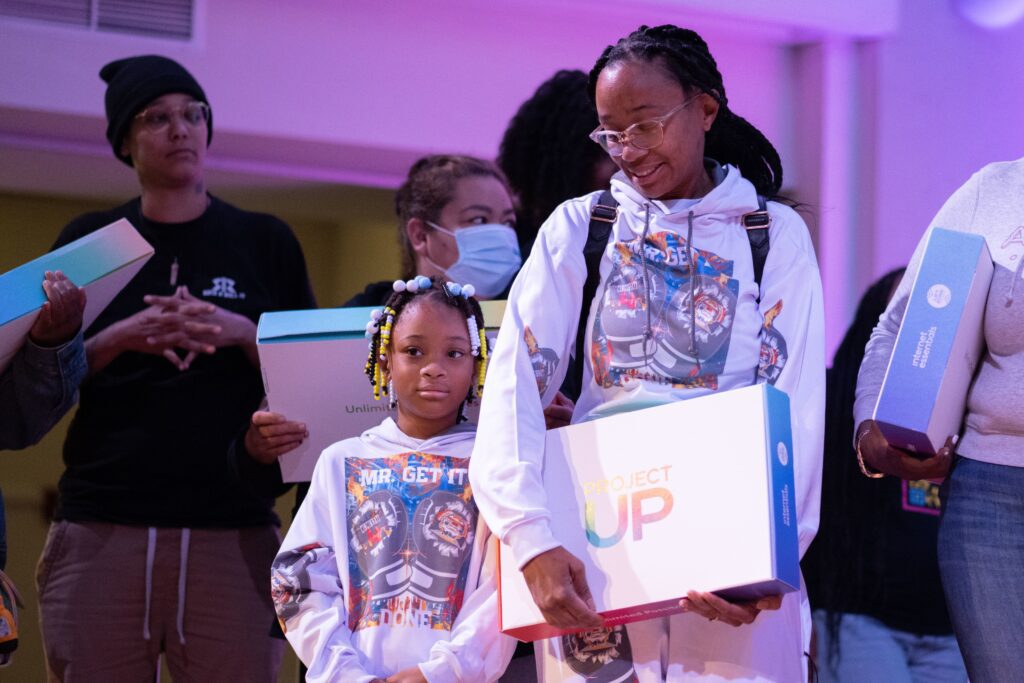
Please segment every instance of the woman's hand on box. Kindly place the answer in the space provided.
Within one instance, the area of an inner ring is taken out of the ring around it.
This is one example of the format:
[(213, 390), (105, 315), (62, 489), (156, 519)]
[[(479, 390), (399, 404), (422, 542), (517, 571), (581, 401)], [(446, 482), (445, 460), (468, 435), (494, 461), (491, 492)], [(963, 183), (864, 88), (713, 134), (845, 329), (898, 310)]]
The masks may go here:
[(58, 347), (74, 338), (82, 324), (86, 301), (85, 291), (75, 286), (60, 270), (45, 272), (42, 287), (48, 299), (30, 330), (29, 337), (34, 343), (44, 347)]
[(933, 456), (922, 458), (890, 446), (874, 420), (865, 420), (857, 429), (856, 445), (866, 467), (882, 473), (909, 480), (934, 479), (942, 480), (950, 470), (955, 445), (958, 437), (950, 436), (943, 447)]
[(720, 621), (734, 627), (752, 623), (761, 611), (770, 610), (777, 610), (781, 607), (782, 595), (766, 596), (754, 601), (740, 602), (731, 602), (713, 594), (694, 591), (689, 591), (686, 598), (680, 600), (680, 607), (686, 612), (691, 612), (704, 617), (710, 621)]
[(556, 393), (552, 402), (544, 410), (545, 421), (547, 429), (553, 429), (568, 426), (571, 420), (575, 406), (574, 402), (560, 391)]
[(254, 412), (244, 438), (245, 448), (252, 458), (263, 464), (272, 464), (282, 455), (295, 449), (309, 436), (308, 429), (304, 423), (289, 420), (283, 415), (262, 409)]
[(585, 569), (583, 563), (563, 547), (559, 546), (534, 557), (522, 567), (522, 571), (533, 598), (548, 624), (563, 629), (587, 630), (603, 626), (603, 619), (595, 612), (594, 603), (585, 576)]
[(427, 683), (427, 679), (422, 673), (418, 666), (413, 666), (398, 672), (390, 676), (386, 679), (386, 683)]

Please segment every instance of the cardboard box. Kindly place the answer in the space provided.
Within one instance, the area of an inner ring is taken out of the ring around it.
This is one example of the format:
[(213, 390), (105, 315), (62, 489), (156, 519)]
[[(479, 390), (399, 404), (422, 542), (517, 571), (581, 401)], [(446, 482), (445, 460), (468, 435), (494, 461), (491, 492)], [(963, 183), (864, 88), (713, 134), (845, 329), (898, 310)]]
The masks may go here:
[(46, 271), (60, 270), (76, 285), (86, 291), (87, 301), (83, 319), (83, 328), (88, 328), (116, 295), (123, 289), (154, 253), (153, 247), (136, 231), (129, 221), (121, 219), (10, 271), (0, 276), (0, 371), (6, 368), (14, 355), (22, 346), (46, 299), (45, 293), (41, 285)]
[[(364, 329), (374, 307), (343, 308), (263, 313), (258, 324), (257, 341), (265, 389), (270, 409), (307, 425), (310, 436), (296, 449), (279, 458), (284, 481), (309, 481), (320, 453), (332, 443), (356, 436), (395, 414), (389, 409), (386, 397), (374, 401), (371, 385), (363, 371), (369, 349)], [(504, 311), (505, 301), (481, 301), (489, 341), (492, 345)], [(475, 420), (479, 406), (470, 406), (467, 417)]]
[(935, 228), (929, 237), (918, 274), (913, 286), (873, 416), (890, 445), (926, 456), (935, 454), (950, 436), (960, 432), (969, 387), (984, 347), (983, 322), (988, 292), (994, 267), (983, 236)]
[[(679, 613), (678, 601), (690, 590), (709, 591), (731, 599), (752, 599), (799, 589), (799, 557), (789, 400), (786, 394), (768, 385), (757, 385), (551, 430), (547, 435), (543, 475), (554, 536), (583, 563), (596, 606), (610, 626)], [(511, 547), (503, 543), (499, 548), (501, 630), (524, 641), (562, 634), (544, 621), (531, 596)]]

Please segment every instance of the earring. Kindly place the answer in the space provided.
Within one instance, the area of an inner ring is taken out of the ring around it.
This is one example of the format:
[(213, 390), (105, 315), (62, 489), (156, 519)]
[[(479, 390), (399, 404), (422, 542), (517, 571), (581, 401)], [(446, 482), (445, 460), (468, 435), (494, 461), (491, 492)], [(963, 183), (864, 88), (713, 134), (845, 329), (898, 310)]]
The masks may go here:
[(397, 398), (394, 392), (393, 381), (389, 377), (387, 391), (389, 398), (389, 408), (393, 410), (397, 405)]

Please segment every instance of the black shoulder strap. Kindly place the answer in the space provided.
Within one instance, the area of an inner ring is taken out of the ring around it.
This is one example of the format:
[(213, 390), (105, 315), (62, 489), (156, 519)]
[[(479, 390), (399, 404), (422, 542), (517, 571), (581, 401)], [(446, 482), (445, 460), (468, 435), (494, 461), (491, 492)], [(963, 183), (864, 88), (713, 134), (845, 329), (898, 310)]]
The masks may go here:
[[(592, 210), (587, 240), (583, 250), (587, 273), (576, 337), (575, 351), (570, 369), (560, 390), (574, 401), (578, 400), (582, 387), (583, 369), (586, 355), (584, 347), (589, 310), (596, 294), (600, 278), (600, 261), (608, 241), (612, 226), (617, 218), (618, 204), (609, 190), (605, 190)], [(768, 230), (771, 221), (765, 197), (758, 195), (758, 210), (743, 215), (742, 220), (749, 239), (754, 269), (755, 281), (760, 289), (761, 278), (769, 250), (769, 239)]]
[(761, 195), (757, 195), (758, 210), (745, 214), (742, 218), (743, 224), (747, 232), (750, 245), (753, 263), (755, 281), (759, 287), (758, 302), (760, 304), (760, 288), (762, 275), (769, 250), (769, 228), (771, 221), (767, 208), (767, 200)]
[(575, 351), (569, 371), (560, 389), (575, 402), (578, 398), (582, 388), (583, 368), (586, 355), (585, 350), (586, 327), (590, 308), (600, 280), (600, 262), (618, 213), (618, 203), (613, 197), (610, 190), (604, 190), (600, 196), (596, 205), (592, 208), (587, 237), (583, 251), (587, 274), (582, 293), (582, 303), (576, 337)]

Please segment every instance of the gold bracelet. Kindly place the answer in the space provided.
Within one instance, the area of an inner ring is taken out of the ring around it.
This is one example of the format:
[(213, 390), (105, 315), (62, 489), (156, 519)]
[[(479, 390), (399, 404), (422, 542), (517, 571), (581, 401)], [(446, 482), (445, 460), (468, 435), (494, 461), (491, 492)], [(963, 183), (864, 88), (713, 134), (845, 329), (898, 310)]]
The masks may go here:
[(857, 438), (855, 446), (857, 460), (860, 470), (864, 476), (873, 479), (879, 479), (885, 476), (884, 472), (874, 471), (869, 469), (864, 460), (861, 450), (861, 443), (863, 439), (871, 430), (867, 429)]

